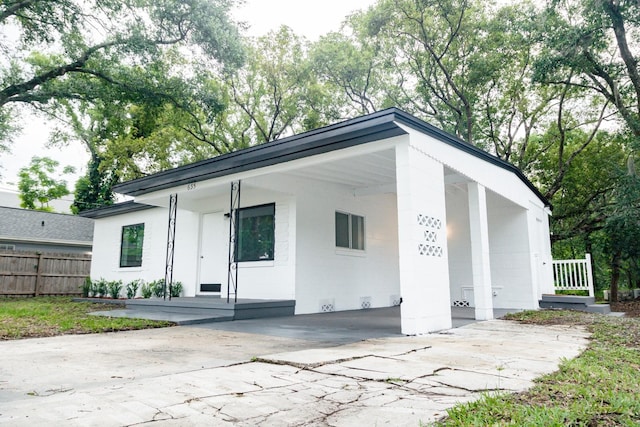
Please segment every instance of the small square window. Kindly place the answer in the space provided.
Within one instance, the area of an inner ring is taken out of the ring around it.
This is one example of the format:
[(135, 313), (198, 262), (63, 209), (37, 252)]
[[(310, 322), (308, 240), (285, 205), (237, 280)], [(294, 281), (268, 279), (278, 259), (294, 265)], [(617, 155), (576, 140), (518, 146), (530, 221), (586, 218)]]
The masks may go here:
[(140, 267), (142, 264), (142, 259), (144, 236), (144, 223), (140, 224), (122, 226), (120, 262), (120, 267)]
[(339, 212), (335, 212), (335, 235), (336, 247), (359, 250), (365, 250), (365, 230), (364, 217), (356, 215)]

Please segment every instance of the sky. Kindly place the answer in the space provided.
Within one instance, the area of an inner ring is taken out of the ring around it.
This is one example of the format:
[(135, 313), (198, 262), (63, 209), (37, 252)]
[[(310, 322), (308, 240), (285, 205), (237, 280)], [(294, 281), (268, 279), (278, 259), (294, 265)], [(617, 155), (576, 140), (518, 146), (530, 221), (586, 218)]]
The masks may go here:
[[(298, 0), (245, 0), (244, 4), (236, 9), (232, 14), (236, 20), (246, 22), (249, 26), (247, 34), (251, 36), (261, 36), (283, 25), (291, 27), (296, 34), (302, 35), (312, 41), (329, 32), (338, 30), (345, 17), (355, 11), (366, 8), (375, 3), (375, 0), (326, 0), (322, 2), (309, 2)], [(19, 121), (23, 127), (22, 132), (14, 140), (10, 154), (0, 154), (0, 189), (15, 189), (18, 181), (17, 174), (19, 169), (28, 165), (32, 156), (47, 156), (59, 161), (62, 166), (70, 165), (76, 167), (76, 175), (66, 177), (69, 189), (73, 189), (75, 180), (85, 172), (89, 155), (80, 143), (70, 143), (67, 147), (45, 148), (52, 125), (39, 115), (30, 114), (28, 110), (20, 111), (21, 117)]]

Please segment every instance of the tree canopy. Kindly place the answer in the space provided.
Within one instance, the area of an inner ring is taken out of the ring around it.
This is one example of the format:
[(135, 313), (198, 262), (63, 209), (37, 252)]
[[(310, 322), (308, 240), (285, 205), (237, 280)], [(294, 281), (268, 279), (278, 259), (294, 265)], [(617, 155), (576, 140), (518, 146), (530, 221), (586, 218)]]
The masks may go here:
[(69, 194), (66, 181), (62, 179), (62, 175), (68, 174), (74, 172), (73, 168), (68, 166), (64, 167), (62, 171), (57, 170), (60, 163), (47, 157), (43, 157), (33, 156), (29, 165), (20, 169), (19, 174), (19, 184), (18, 182), (19, 196), (21, 201), (20, 206), (27, 209), (38, 210), (50, 212), (53, 210), (49, 205), (50, 201), (60, 198)]

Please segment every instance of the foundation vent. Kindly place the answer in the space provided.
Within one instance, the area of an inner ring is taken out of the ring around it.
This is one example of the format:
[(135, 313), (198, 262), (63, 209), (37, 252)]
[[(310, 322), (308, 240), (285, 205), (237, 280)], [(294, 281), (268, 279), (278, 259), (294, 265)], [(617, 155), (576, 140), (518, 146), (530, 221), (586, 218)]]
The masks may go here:
[(456, 307), (470, 307), (470, 305), (469, 301), (463, 300), (457, 300), (453, 301), (453, 306)]
[(393, 306), (399, 306), (401, 303), (401, 299), (400, 295), (391, 295), (390, 298), (390, 305)]
[(334, 312), (335, 310), (335, 304), (334, 299), (326, 299), (320, 301), (320, 311), (323, 312)]
[(360, 303), (361, 309), (370, 309), (371, 307), (371, 297), (367, 297), (369, 296), (365, 297), (361, 297), (360, 299)]

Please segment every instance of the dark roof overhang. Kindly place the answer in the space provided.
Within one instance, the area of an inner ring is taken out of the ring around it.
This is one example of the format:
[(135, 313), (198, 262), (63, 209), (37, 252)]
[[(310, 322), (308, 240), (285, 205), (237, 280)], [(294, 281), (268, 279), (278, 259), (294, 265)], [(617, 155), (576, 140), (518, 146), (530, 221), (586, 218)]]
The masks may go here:
[(229, 175), (274, 165), (392, 137), (408, 133), (398, 123), (402, 124), (431, 136), (436, 139), (490, 163), (514, 173), (546, 206), (551, 207), (550, 203), (519, 169), (507, 162), (425, 122), (397, 108), (390, 108), (322, 128), (226, 154), (119, 184), (112, 188), (115, 192), (133, 196), (141, 195), (177, 186)]
[(113, 190), (119, 193), (136, 196), (168, 188), (270, 166), (371, 142), (405, 134), (407, 133), (393, 122), (393, 114), (389, 114), (389, 109), (386, 114), (376, 113), (289, 137), (226, 154), (202, 161), (158, 173), (114, 186)]
[(79, 213), (79, 216), (96, 219), (118, 215), (122, 214), (150, 209), (154, 208), (155, 206), (148, 205), (134, 202), (135, 201), (126, 201), (128, 202), (116, 203), (111, 205), (83, 211)]

